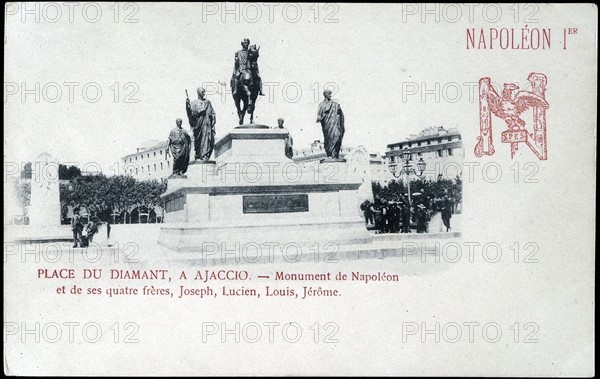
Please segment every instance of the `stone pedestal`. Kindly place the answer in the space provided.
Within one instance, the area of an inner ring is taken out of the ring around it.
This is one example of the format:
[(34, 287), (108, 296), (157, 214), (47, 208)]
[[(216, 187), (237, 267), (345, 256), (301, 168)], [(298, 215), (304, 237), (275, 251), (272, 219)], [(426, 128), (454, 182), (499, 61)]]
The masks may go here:
[(192, 163), (188, 168), (187, 178), (169, 179), (167, 191), (162, 195), (165, 202), (165, 225), (161, 228), (158, 243), (178, 251), (190, 251), (235, 254), (242, 254), (245, 249), (269, 249), (276, 252), (291, 248), (300, 248), (302, 254), (312, 249), (320, 249), (326, 245), (333, 249), (345, 244), (370, 244), (372, 239), (356, 210), (357, 191), (361, 183), (359, 176), (349, 173), (345, 162), (327, 162), (303, 168), (285, 156), (285, 148), (289, 133), (286, 129), (273, 129), (263, 126), (251, 127), (245, 126), (233, 130), (215, 144), (215, 164)]

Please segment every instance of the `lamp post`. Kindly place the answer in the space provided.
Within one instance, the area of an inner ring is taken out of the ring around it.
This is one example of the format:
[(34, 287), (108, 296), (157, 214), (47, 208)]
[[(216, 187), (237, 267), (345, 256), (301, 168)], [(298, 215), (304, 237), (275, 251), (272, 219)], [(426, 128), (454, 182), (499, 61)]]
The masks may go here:
[(422, 157), (419, 160), (416, 165), (418, 169), (413, 168), (410, 162), (411, 154), (410, 148), (406, 147), (403, 149), (402, 156), (403, 164), (402, 168), (398, 172), (398, 165), (395, 163), (390, 164), (389, 168), (393, 176), (397, 178), (404, 174), (406, 175), (406, 181), (408, 193), (408, 197), (409, 207), (412, 207), (411, 193), (410, 186), (410, 180), (409, 175), (414, 174), (420, 177), (423, 173), (425, 171), (426, 165)]

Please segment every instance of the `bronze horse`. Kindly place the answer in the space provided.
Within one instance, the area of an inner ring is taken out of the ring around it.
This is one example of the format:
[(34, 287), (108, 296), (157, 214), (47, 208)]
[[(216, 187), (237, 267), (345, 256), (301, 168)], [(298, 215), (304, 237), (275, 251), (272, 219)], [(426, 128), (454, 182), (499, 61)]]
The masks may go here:
[[(236, 106), (239, 119), (239, 125), (243, 124), (246, 111), (250, 116), (250, 123), (253, 123), (253, 115), (255, 108), (255, 103), (259, 93), (260, 85), (258, 77), (254, 74), (256, 69), (256, 64), (258, 57), (258, 50), (254, 44), (248, 48), (249, 60), (252, 66), (252, 70), (242, 70), (238, 81), (232, 78), (232, 95)], [(233, 86), (237, 86), (237, 88), (233, 88)]]

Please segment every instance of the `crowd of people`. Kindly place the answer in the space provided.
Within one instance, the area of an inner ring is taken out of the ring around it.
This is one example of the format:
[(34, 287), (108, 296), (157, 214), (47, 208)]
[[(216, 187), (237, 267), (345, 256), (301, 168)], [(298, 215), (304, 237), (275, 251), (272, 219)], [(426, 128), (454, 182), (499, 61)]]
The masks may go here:
[(413, 229), (418, 233), (447, 232), (451, 231), (451, 220), (454, 208), (454, 203), (449, 197), (444, 198), (436, 198), (431, 201), (424, 201), (418, 200), (409, 205), (408, 201), (389, 201), (378, 199), (373, 202), (367, 200), (361, 204), (361, 210), (363, 211), (367, 228), (374, 229), (376, 233), (411, 233)]
[(375, 198), (374, 203), (366, 199), (360, 206), (365, 218), (365, 225), (376, 233), (425, 233), (448, 232), (452, 229), (451, 221), (453, 214), (460, 212), (461, 188), (462, 184), (459, 179), (453, 180), (442, 179), (437, 181), (429, 181), (421, 180), (410, 182), (414, 191), (409, 199), (407, 195), (407, 191), (402, 183), (392, 182), (387, 187), (373, 186)]
[(98, 233), (99, 220), (97, 216), (92, 216), (87, 223), (85, 223), (79, 213), (79, 209), (75, 209), (73, 216), (71, 219), (71, 229), (73, 233), (73, 238), (74, 248), (79, 247), (88, 247), (93, 241), (94, 235)]

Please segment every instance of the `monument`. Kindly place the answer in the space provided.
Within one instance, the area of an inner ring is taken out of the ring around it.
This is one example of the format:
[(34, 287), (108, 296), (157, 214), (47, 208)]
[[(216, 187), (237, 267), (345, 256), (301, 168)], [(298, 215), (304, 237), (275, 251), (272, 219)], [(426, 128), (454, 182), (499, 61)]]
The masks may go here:
[(176, 120), (176, 127), (171, 130), (169, 136), (167, 146), (166, 154), (170, 154), (173, 158), (173, 172), (171, 177), (183, 176), (187, 171), (190, 159), (191, 139), (189, 135), (182, 127), (182, 120), (178, 117)]
[[(291, 159), (290, 148), (291, 136), (281, 120), (277, 128), (251, 123), (256, 95), (259, 91), (256, 66), (251, 64), (252, 49), (248, 50), (249, 40), (243, 40), (243, 50), (237, 52), (232, 84), (240, 124), (214, 144), (214, 161), (209, 161), (208, 153), (200, 155), (202, 162), (192, 162), (188, 167), (187, 176), (169, 179), (167, 191), (162, 195), (165, 203), (165, 224), (161, 228), (157, 243), (180, 252), (225, 252), (249, 247), (261, 249), (268, 248), (274, 254), (283, 254), (290, 245), (302, 249), (319, 249), (328, 245), (339, 248), (344, 245), (370, 245), (372, 240), (357, 209), (359, 203), (358, 190), (362, 182), (358, 174), (350, 169), (343, 159), (339, 159), (339, 150), (344, 132), (343, 114), (337, 102), (331, 100), (331, 91), (325, 91), (325, 101), (319, 105), (319, 117), (325, 136), (328, 159), (312, 167), (300, 166)], [(250, 124), (242, 124), (245, 110), (251, 115)], [(244, 108), (240, 109), (239, 100), (246, 100)], [(213, 151), (202, 145), (202, 151)], [(187, 102), (188, 116), (192, 107)]]
[(5, 227), (10, 228), (10, 237), (12, 241), (25, 244), (32, 243), (55, 242), (61, 242), (72, 241), (72, 237), (70, 226), (61, 225), (60, 185), (58, 172), (59, 164), (49, 153), (41, 153), (32, 164), (30, 184), (31, 188), (30, 199), (30, 203), (27, 214), (29, 221), (29, 225), (10, 225)]
[(230, 83), (232, 90), (232, 94), (236, 107), (240, 125), (244, 125), (244, 117), (247, 112), (250, 116), (250, 122), (252, 125), (256, 99), (257, 99), (259, 94), (263, 97), (262, 86), (262, 81), (258, 67), (259, 48), (254, 45), (250, 46), (250, 40), (246, 38), (241, 43), (243, 49), (236, 52), (234, 58), (234, 67)]
[(331, 99), (332, 91), (328, 90), (323, 91), (324, 99), (319, 105), (317, 117), (316, 121), (321, 123), (324, 137), (324, 144), (327, 157), (324, 161), (345, 161), (339, 157), (339, 153), (341, 149), (343, 137), (345, 132), (344, 119), (344, 115), (340, 106), (339, 103)]
[(188, 117), (189, 123), (194, 135), (194, 159), (203, 162), (207, 162), (212, 154), (214, 145), (216, 117), (215, 112), (210, 101), (205, 96), (205, 89), (201, 87), (197, 88), (198, 99), (191, 102), (188, 96), (186, 100), (186, 112)]
[(370, 243), (372, 238), (364, 227), (364, 222), (356, 211), (358, 200), (357, 190), (361, 184), (359, 177), (348, 172), (345, 162), (320, 163), (316, 168), (302, 168), (286, 156), (285, 149), (289, 132), (284, 129), (272, 129), (258, 124), (253, 127), (236, 128), (215, 144), (215, 164), (190, 164), (186, 179), (169, 180), (167, 191), (162, 195), (165, 202), (165, 225), (161, 228), (158, 243), (179, 251), (206, 251), (227, 244), (229, 250), (237, 243), (242, 245), (271, 243), (281, 247), (290, 243), (308, 245), (334, 243), (338, 245)]

